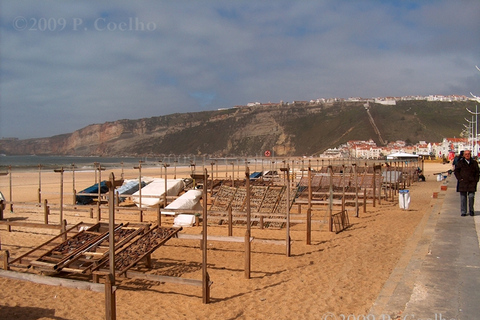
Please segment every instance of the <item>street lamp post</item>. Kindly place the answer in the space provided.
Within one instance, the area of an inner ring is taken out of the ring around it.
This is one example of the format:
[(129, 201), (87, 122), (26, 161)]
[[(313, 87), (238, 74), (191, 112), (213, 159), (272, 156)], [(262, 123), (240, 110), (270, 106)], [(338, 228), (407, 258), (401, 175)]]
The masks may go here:
[[(474, 120), (475, 125), (474, 138), (473, 137), (474, 148), (471, 150), (473, 151), (475, 156), (478, 156), (478, 133), (478, 111), (478, 107), (476, 104), (476, 108), (475, 112), (472, 111), (467, 108), (466, 109), (471, 115), (472, 113), (472, 122), (473, 120), (473, 115), (475, 115), (475, 122)], [(472, 127), (472, 135), (473, 133), (473, 125)]]

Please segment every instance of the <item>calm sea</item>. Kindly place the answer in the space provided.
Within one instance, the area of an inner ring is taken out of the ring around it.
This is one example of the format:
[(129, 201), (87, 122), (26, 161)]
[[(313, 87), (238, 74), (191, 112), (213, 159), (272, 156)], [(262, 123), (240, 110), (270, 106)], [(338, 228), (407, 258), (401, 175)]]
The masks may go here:
[(94, 169), (95, 163), (99, 163), (102, 167), (109, 168), (118, 168), (122, 166), (131, 167), (139, 164), (139, 161), (143, 161), (142, 166), (158, 166), (162, 160), (168, 163), (176, 161), (179, 166), (190, 164), (190, 159), (186, 157), (179, 157), (174, 159), (174, 157), (149, 158), (119, 157), (88, 157), (66, 156), (18, 156), (0, 155), (0, 170), (3, 171), (7, 170), (10, 165), (13, 170), (19, 169), (26, 170), (38, 170), (39, 165), (46, 169), (53, 168), (70, 167), (74, 164), (77, 169), (84, 170)]
[[(76, 169), (83, 170), (94, 170), (95, 163), (99, 163), (102, 167), (109, 168), (132, 167), (138, 165), (139, 161), (143, 161), (141, 166), (158, 166), (162, 163), (169, 163), (172, 167), (175, 160), (177, 166), (190, 166), (193, 162), (198, 166), (204, 165), (209, 166), (213, 160), (200, 156), (174, 156), (174, 155), (158, 157), (144, 157), (140, 158), (130, 157), (88, 157), (66, 156), (39, 156), (34, 155), (20, 156), (0, 155), (0, 171), (7, 171), (10, 165), (13, 170), (38, 170), (40, 164), (43, 169), (48, 169), (69, 168), (74, 164)], [(223, 164), (227, 165), (233, 162), (236, 165), (244, 163), (245, 159), (227, 158), (215, 159), (218, 164)]]

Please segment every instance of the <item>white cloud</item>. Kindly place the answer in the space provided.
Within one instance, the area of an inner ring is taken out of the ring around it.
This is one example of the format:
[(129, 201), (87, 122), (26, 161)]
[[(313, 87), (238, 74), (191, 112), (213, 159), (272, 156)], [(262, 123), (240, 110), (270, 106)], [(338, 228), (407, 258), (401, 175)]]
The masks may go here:
[[(107, 1), (99, 3), (88, 1), (25, 1), (1, 3), (0, 12), (0, 136), (37, 137), (70, 132), (92, 123), (128, 118), (137, 118), (234, 106), (252, 101), (308, 100), (320, 97), (381, 96), (420, 94), (466, 94), (480, 91), (480, 73), (473, 67), (478, 64), (480, 17), (480, 3), (476, 1), (361, 1), (234, 1)], [(15, 30), (18, 17), (25, 17), (26, 31)], [(40, 19), (51, 22), (50, 30), (40, 31)]]

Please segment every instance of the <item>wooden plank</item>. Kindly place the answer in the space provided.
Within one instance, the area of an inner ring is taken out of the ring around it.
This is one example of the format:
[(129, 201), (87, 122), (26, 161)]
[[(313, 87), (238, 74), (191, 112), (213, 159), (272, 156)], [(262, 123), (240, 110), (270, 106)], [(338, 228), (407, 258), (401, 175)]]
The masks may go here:
[[(239, 237), (217, 236), (210, 236), (210, 235), (206, 237), (208, 241), (231, 242), (240, 243), (244, 243), (245, 241), (245, 237)], [(266, 244), (285, 245), (285, 241), (283, 240), (263, 239), (259, 239), (252, 237), (250, 237), (250, 242), (261, 243)], [(180, 239), (191, 240), (200, 240), (202, 239), (202, 235), (179, 234), (178, 233), (178, 238)]]
[[(155, 281), (172, 283), (184, 285), (190, 285), (200, 287), (202, 287), (202, 280), (191, 279), (185, 278), (166, 276), (148, 274), (129, 270), (125, 272), (125, 276), (128, 278), (142, 279)], [(209, 281), (209, 287), (214, 282)]]
[(52, 271), (56, 270), (53, 268), (57, 265), (55, 263), (51, 263), (40, 261), (35, 260), (30, 262), (30, 265), (44, 268), (51, 269), (51, 271)]
[[(245, 239), (244, 237), (216, 236), (211, 235), (207, 235), (207, 241), (231, 242), (244, 243)], [(184, 234), (177, 233), (178, 239), (191, 240), (199, 240), (203, 239), (202, 235)], [(250, 240), (251, 241), (255, 238), (251, 237)]]
[(104, 291), (104, 284), (92, 283), (83, 281), (67, 279), (54, 277), (40, 276), (40, 275), (11, 271), (0, 270), (0, 277), (2, 277), (14, 280), (19, 280), (33, 282), (33, 283), (71, 288), (86, 290), (103, 293)]
[(61, 229), (62, 225), (53, 225), (41, 223), (30, 223), (26, 222), (10, 221), (0, 221), (0, 225), (5, 225), (13, 227), (17, 227), (34, 228), (54, 229)]

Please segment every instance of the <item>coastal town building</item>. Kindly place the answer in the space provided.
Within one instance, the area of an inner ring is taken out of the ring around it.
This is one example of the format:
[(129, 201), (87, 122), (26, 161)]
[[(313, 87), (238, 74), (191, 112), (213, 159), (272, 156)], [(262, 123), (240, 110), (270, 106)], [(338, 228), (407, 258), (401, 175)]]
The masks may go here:
[(385, 147), (379, 146), (371, 139), (366, 141), (362, 140), (351, 140), (337, 147), (326, 150), (321, 156), (327, 158), (346, 158), (369, 159), (383, 159), (388, 155), (394, 153), (407, 153), (424, 156), (439, 158), (445, 158), (451, 160), (455, 154), (459, 154), (463, 150), (469, 149), (474, 150), (480, 150), (480, 141), (476, 141), (466, 138), (445, 138), (440, 142), (432, 142), (420, 141), (414, 145), (409, 145), (404, 141), (400, 140), (389, 142)]

